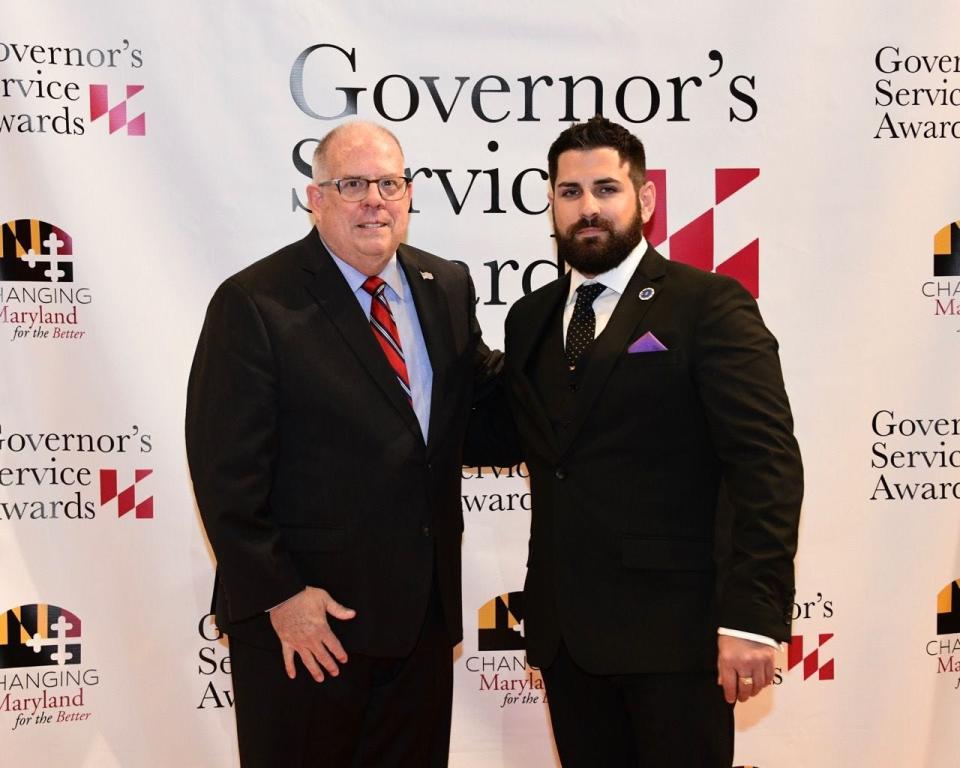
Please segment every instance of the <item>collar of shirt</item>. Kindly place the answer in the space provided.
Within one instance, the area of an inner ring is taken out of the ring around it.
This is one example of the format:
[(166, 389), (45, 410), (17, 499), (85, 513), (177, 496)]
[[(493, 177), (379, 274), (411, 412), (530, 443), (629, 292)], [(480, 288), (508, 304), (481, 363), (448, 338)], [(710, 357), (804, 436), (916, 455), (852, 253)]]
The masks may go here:
[[(400, 269), (397, 259), (395, 252), (378, 276), (383, 279), (393, 294), (387, 298), (405, 301), (405, 286), (400, 274)], [(352, 292), (356, 295), (362, 293), (368, 295), (361, 287), (368, 277), (337, 256), (327, 244), (320, 238), (323, 244), (346, 280)]]
[(640, 241), (623, 262), (616, 267), (592, 278), (588, 278), (572, 267), (571, 274), (570, 287), (565, 306), (570, 306), (575, 302), (577, 290), (581, 284), (597, 282), (605, 285), (605, 290), (599, 295), (603, 297), (615, 293), (619, 295), (623, 294), (632, 276), (636, 270), (647, 248), (646, 239), (642, 237)]

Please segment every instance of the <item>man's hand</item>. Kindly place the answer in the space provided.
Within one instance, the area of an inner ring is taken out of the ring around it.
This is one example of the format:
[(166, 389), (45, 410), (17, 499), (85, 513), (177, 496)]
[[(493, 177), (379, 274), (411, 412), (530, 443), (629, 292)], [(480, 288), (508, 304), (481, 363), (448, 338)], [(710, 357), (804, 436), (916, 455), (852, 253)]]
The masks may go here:
[(773, 682), (775, 649), (771, 646), (745, 639), (718, 634), (718, 682), (723, 688), (726, 701), (731, 704), (738, 700), (744, 702), (761, 691), (765, 687)]
[(317, 682), (324, 681), (324, 669), (332, 676), (339, 675), (338, 660), (341, 665), (347, 662), (347, 655), (338, 639), (332, 631), (327, 620), (327, 613), (342, 621), (352, 619), (356, 614), (354, 610), (340, 605), (324, 590), (308, 586), (302, 591), (269, 611), (271, 623), (281, 643), (285, 669), (289, 678), (294, 679), (296, 674), (294, 656), (298, 653), (303, 664)]

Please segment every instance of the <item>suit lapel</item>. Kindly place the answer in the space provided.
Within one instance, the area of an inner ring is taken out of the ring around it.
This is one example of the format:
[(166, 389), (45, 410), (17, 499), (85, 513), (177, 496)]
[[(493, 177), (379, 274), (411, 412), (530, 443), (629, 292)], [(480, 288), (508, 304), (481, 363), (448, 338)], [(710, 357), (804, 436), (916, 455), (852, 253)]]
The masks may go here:
[(517, 386), (516, 394), (526, 407), (527, 413), (532, 417), (547, 444), (555, 453), (560, 454), (557, 436), (548, 416), (538, 390), (529, 374), (532, 355), (548, 334), (550, 323), (556, 319), (560, 305), (565, 301), (569, 291), (570, 277), (568, 273), (563, 277), (545, 287), (528, 299), (527, 311), (521, 318), (523, 333), (517, 337), (516, 342), (508, 352), (507, 365), (514, 369)]
[[(617, 304), (608, 324), (589, 349), (589, 364), (585, 367), (572, 423), (560, 445), (560, 453), (565, 452), (573, 442), (587, 419), (597, 398), (604, 387), (613, 369), (634, 337), (634, 333), (653, 303), (659, 298), (666, 269), (665, 260), (649, 245), (647, 250)], [(652, 296), (645, 299), (640, 299), (640, 293), (648, 288), (652, 290)]]
[(455, 345), (451, 327), (450, 313), (445, 293), (438, 280), (427, 271), (414, 250), (401, 245), (397, 253), (398, 261), (404, 273), (412, 295), (432, 370), (431, 403), (428, 434), (432, 437), (442, 433), (441, 419), (445, 417), (448, 399), (443, 396), (450, 365), (454, 357)]
[(323, 245), (315, 229), (304, 240), (306, 255), (303, 266), (308, 274), (306, 288), (340, 333), (349, 348), (381, 389), (411, 431), (422, 439), (421, 431), (414, 412), (396, 380), (396, 375), (374, 337), (367, 318), (339, 269)]

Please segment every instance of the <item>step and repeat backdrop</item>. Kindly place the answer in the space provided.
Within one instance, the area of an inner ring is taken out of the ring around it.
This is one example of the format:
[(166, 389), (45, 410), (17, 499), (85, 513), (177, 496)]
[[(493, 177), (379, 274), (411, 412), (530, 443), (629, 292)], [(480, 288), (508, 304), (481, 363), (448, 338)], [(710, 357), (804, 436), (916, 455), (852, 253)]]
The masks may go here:
[[(778, 337), (807, 477), (791, 642), (778, 656), (775, 685), (737, 711), (736, 765), (768, 768), (887, 766), (955, 767), (960, 761), (960, 252), (960, 11), (955, 3), (652, 3), (494, 2), (460, 7), (442, 2), (123, 3), (4, 3), (0, 24), (0, 750), (38, 766), (236, 766), (229, 651), (209, 612), (214, 563), (196, 514), (182, 439), (187, 372), (208, 299), (221, 279), (309, 231), (304, 192), (315, 142), (332, 127), (355, 118), (385, 123), (402, 141), (415, 189), (409, 242), (471, 267), (487, 343), (501, 345), (504, 315), (513, 300), (558, 276), (546, 199), (546, 150), (564, 126), (600, 113), (629, 126), (645, 142), (659, 206), (647, 238), (668, 257), (734, 276), (756, 295), (767, 323)], [(452, 766), (555, 766), (541, 677), (525, 661), (522, 592), (531, 503), (525, 470), (463, 469), (465, 639), (456, 652)]]

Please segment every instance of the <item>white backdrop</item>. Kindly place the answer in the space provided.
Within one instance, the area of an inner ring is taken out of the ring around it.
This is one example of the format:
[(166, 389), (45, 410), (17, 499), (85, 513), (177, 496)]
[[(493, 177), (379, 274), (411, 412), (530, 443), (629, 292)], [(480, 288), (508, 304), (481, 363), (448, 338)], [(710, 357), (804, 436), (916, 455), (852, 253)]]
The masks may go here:
[[(657, 239), (662, 253), (730, 272), (756, 288), (765, 319), (778, 338), (807, 473), (792, 648), (779, 659), (778, 684), (737, 711), (736, 764), (775, 768), (858, 765), (954, 767), (960, 754), (960, 603), (958, 541), (960, 257), (958, 160), (960, 64), (955, 3), (788, 4), (488, 3), (454, 11), (448, 3), (187, 3), (15, 3), (3, 2), (0, 29), (0, 362), (0, 613), (0, 750), (40, 766), (226, 766), (236, 764), (227, 650), (207, 618), (213, 565), (194, 506), (181, 439), (186, 376), (207, 300), (222, 278), (307, 232), (300, 167), (356, 96), (356, 117), (384, 122), (399, 136), (416, 181), (410, 243), (471, 266), (481, 302), (477, 309), (489, 344), (499, 345), (508, 304), (552, 274), (550, 228), (545, 206), (545, 150), (572, 117), (585, 120), (597, 110), (636, 129), (660, 186)], [(522, 587), (529, 513), (524, 479), (464, 471), (464, 641), (457, 653), (452, 766), (553, 766), (547, 713), (523, 658), (521, 617), (485, 605)], [(505, 630), (481, 651), (479, 628)], [(717, 181), (744, 184), (726, 198)]]

